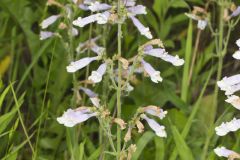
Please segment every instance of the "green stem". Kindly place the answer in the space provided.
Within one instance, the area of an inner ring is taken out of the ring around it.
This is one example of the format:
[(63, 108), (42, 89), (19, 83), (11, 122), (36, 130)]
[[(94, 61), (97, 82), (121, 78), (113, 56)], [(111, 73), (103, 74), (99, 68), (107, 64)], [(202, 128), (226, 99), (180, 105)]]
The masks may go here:
[[(119, 60), (118, 62), (118, 79), (117, 96), (117, 117), (120, 118), (121, 118), (121, 92), (122, 74), (121, 62)], [(118, 126), (117, 131), (117, 159), (120, 159), (121, 145), (121, 131), (120, 126)], [(122, 28), (121, 24), (122, 25), (120, 21), (118, 24), (118, 57), (121, 57), (121, 41), (122, 31), (121, 26)], [(118, 18), (120, 18), (121, 6), (121, 0), (118, 0)]]

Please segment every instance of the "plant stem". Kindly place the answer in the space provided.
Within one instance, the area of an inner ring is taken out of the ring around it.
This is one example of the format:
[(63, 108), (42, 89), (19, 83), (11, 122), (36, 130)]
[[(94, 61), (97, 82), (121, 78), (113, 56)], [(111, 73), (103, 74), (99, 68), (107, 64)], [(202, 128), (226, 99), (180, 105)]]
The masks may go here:
[[(121, 62), (119, 60), (118, 62), (118, 79), (117, 96), (117, 117), (120, 118), (121, 118), (121, 92), (122, 74)], [(117, 159), (120, 159), (121, 145), (121, 131), (120, 126), (118, 126), (117, 131)], [(121, 26), (122, 28), (121, 24), (122, 25), (120, 21), (118, 24), (118, 57), (121, 57), (121, 41), (122, 31)], [(121, 6), (121, 0), (118, 0), (118, 18), (120, 18)]]

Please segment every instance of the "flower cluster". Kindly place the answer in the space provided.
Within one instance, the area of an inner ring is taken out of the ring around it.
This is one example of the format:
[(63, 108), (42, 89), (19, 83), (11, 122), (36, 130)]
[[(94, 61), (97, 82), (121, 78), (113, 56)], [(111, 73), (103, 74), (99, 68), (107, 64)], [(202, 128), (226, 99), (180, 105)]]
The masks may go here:
[[(240, 97), (233, 94), (236, 94), (234, 93), (240, 90), (240, 74), (238, 74), (230, 77), (225, 77), (220, 81), (217, 82), (217, 84), (221, 90), (225, 91), (225, 95), (227, 95), (227, 99), (225, 101), (230, 104), (237, 109), (240, 110)], [(224, 136), (230, 132), (234, 132), (240, 129), (240, 119), (233, 118), (232, 120), (228, 122), (224, 122), (219, 126), (215, 128), (216, 134), (220, 136)], [(240, 158), (240, 155), (237, 153), (233, 151), (229, 150), (224, 147), (219, 147), (221, 148), (216, 148), (214, 151), (218, 156), (223, 157), (234, 159), (235, 158)], [(238, 59), (239, 59), (239, 51), (238, 51), (234, 53), (233, 58)], [(236, 43), (240, 49), (240, 40), (237, 40)]]

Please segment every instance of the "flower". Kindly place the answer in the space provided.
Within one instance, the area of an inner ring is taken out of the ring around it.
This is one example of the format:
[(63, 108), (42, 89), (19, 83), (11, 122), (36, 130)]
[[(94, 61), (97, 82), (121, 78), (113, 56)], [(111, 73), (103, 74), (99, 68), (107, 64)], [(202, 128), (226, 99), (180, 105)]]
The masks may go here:
[(97, 115), (97, 113), (95, 112), (92, 113), (89, 109), (75, 109), (77, 110), (68, 109), (62, 116), (57, 118), (57, 121), (61, 124), (62, 124), (67, 127), (71, 127), (75, 126), (75, 125), (83, 122), (92, 117)]
[(240, 127), (240, 119), (233, 118), (232, 120), (228, 122), (224, 122), (219, 126), (215, 128), (216, 134), (220, 136), (223, 136), (229, 133), (229, 132), (233, 132), (238, 130)]
[(106, 63), (102, 63), (104, 64), (101, 64), (97, 70), (98, 71), (92, 71), (91, 75), (87, 78), (95, 83), (98, 83), (102, 81), (102, 78), (105, 73), (107, 68), (107, 64)]
[(239, 158), (240, 156), (239, 154), (231, 150), (227, 149), (224, 147), (219, 147), (214, 149), (215, 155), (216, 153), (219, 157), (223, 157), (230, 158), (230, 157)]
[(55, 35), (54, 34), (53, 32), (45, 31), (40, 31), (40, 40), (44, 40), (49, 38)]
[(206, 27), (208, 23), (207, 24), (207, 20), (198, 20), (198, 22), (197, 26), (200, 30), (204, 30)]
[(131, 19), (133, 23), (137, 28), (141, 34), (142, 35), (143, 35), (149, 39), (152, 39), (153, 37), (148, 27), (145, 27), (136, 17), (132, 16), (130, 16)]
[(225, 91), (225, 95), (229, 95), (233, 94), (237, 91), (240, 90), (240, 74), (235, 75), (230, 77), (225, 77), (220, 81), (217, 82), (217, 83), (221, 90)]
[(42, 23), (40, 24), (42, 28), (43, 29), (49, 28), (47, 27), (51, 25), (59, 18), (60, 18), (60, 15), (53, 15), (49, 17), (42, 21)]
[(240, 60), (240, 50), (236, 51), (233, 55), (233, 59), (234, 58), (238, 60)]
[(164, 111), (156, 106), (146, 106), (148, 107), (144, 107), (144, 112), (145, 112), (154, 116), (156, 116), (160, 118), (161, 119), (165, 118), (165, 117), (167, 113), (167, 111)]
[(240, 49), (240, 40), (239, 38), (236, 42), (237, 45)]
[(80, 91), (81, 90), (86, 94), (88, 95), (93, 105), (98, 108), (100, 107), (100, 98), (99, 100), (98, 95), (91, 90), (87, 88), (83, 87), (80, 87)]
[(159, 58), (161, 58), (163, 60), (171, 63), (175, 66), (180, 66), (184, 64), (184, 60), (179, 58), (178, 55), (174, 56), (167, 54), (169, 53), (164, 50), (166, 49), (160, 48), (154, 48), (150, 45), (149, 45), (145, 47), (144, 54), (153, 56)]
[(142, 119), (146, 120), (149, 125), (154, 131), (157, 136), (162, 137), (167, 137), (166, 130), (165, 132), (165, 127), (160, 125), (154, 120), (149, 118), (144, 114), (142, 114), (141, 117)]
[(225, 100), (226, 102), (232, 104), (233, 106), (234, 107), (239, 110), (240, 110), (240, 97), (235, 95), (232, 95), (228, 97), (229, 98)]
[(134, 6), (127, 8), (128, 12), (128, 16), (135, 16), (141, 14), (147, 14), (146, 9), (146, 7), (142, 5), (136, 5), (138, 6)]
[(144, 69), (150, 77), (153, 82), (155, 83), (162, 82), (162, 77), (160, 76), (160, 72), (155, 70), (151, 65), (143, 60), (141, 61)]
[(112, 6), (105, 3), (101, 3), (97, 1), (92, 3), (91, 4), (89, 7), (89, 9), (93, 12), (107, 10), (111, 8), (112, 8)]
[(230, 17), (234, 17), (239, 15), (240, 13), (240, 7), (239, 5), (235, 11), (233, 11), (233, 12), (230, 16)]
[(93, 61), (97, 60), (98, 58), (98, 56), (94, 57), (89, 57), (83, 58), (77, 61), (69, 63), (71, 64), (66, 67), (67, 71), (68, 72), (72, 73), (76, 72), (76, 71), (81, 69), (85, 67)]
[(126, 6), (128, 7), (135, 6), (135, 2), (136, 4), (135, 0), (122, 0), (122, 3)]

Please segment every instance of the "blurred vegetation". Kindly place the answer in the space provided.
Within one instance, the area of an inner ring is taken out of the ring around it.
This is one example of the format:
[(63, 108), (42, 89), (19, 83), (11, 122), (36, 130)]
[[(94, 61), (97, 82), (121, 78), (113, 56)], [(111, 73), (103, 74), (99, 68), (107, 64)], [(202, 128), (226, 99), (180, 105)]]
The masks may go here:
[[(57, 123), (56, 118), (67, 108), (71, 107), (72, 89), (72, 76), (67, 73), (65, 68), (68, 63), (68, 54), (58, 37), (45, 41), (39, 41), (40, 24), (42, 20), (50, 15), (60, 12), (58, 8), (53, 6), (47, 7), (46, 1), (38, 0), (0, 0), (0, 75), (1, 79), (0, 88), (0, 159), (32, 159), (33, 153), (37, 153), (36, 159), (43, 160), (59, 159), (91, 160), (98, 159), (103, 153), (104, 142), (99, 144), (98, 125), (95, 119), (73, 128), (68, 129)], [(167, 129), (168, 136), (165, 140), (155, 136), (151, 131), (147, 131), (141, 136), (135, 133), (132, 141), (137, 144), (137, 150), (133, 156), (133, 160), (155, 159), (160, 160), (177, 160), (207, 159), (211, 160), (218, 159), (213, 152), (214, 148), (224, 142), (225, 146), (236, 151), (240, 151), (239, 144), (240, 137), (239, 132), (233, 133), (219, 139), (214, 132), (214, 127), (224, 120), (228, 120), (234, 116), (238, 116), (232, 106), (225, 103), (223, 93), (215, 92), (218, 64), (218, 60), (215, 39), (208, 28), (199, 34), (195, 22), (189, 20), (184, 13), (192, 10), (193, 6), (200, 6), (204, 8), (209, 2), (208, 11), (212, 18), (212, 25), (217, 28), (219, 15), (219, 6), (214, 2), (203, 0), (138, 0), (148, 7), (148, 14), (140, 18), (142, 22), (151, 28), (152, 33), (163, 41), (168, 51), (173, 55), (177, 54), (181, 57), (185, 57), (186, 62), (184, 67), (175, 68), (162, 61), (148, 58), (156, 68), (161, 70), (164, 81), (159, 84), (154, 84), (147, 78), (138, 77), (138, 81), (130, 95), (123, 98), (122, 114), (124, 119), (129, 119), (134, 113), (138, 107), (151, 104), (160, 106), (168, 112), (168, 116), (163, 122)], [(240, 37), (239, 23), (231, 32), (229, 43), (224, 57), (221, 77), (238, 73), (239, 65), (232, 58), (232, 53), (236, 50), (235, 41)], [(146, 40), (138, 34), (135, 28), (129, 23), (123, 27), (123, 53), (125, 57), (131, 57), (136, 51), (139, 45), (143, 44)], [(109, 35), (105, 38), (109, 54), (116, 52), (116, 27), (109, 28)], [(80, 30), (80, 36), (74, 41), (74, 46), (88, 39), (89, 33), (89, 27)], [(116, 95), (109, 93), (108, 98), (109, 108), (114, 108)], [(196, 61), (191, 67), (193, 52), (196, 47), (197, 38), (199, 38), (199, 44), (197, 44)], [(101, 29), (94, 24), (92, 36), (96, 36), (101, 33)], [(78, 81), (83, 79), (85, 72), (81, 71), (78, 75)], [(95, 88), (98, 93), (103, 89), (103, 85), (99, 85)], [(112, 155), (106, 154), (104, 159), (112, 159)], [(217, 97), (217, 103), (215, 108), (214, 106), (215, 97)], [(188, 74), (192, 68), (192, 75)], [(83, 15), (82, 11), (77, 12)], [(59, 1), (64, 4), (63, 0)]]

